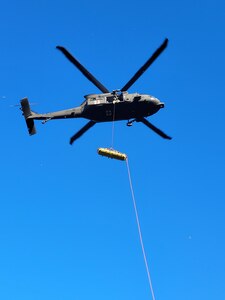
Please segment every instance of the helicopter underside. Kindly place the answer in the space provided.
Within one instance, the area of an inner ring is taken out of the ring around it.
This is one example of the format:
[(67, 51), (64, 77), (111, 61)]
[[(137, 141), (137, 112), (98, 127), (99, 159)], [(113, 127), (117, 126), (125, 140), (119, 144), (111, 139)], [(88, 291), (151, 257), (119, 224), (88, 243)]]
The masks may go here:
[(159, 109), (163, 107), (162, 103), (156, 106), (146, 101), (136, 102), (138, 103), (132, 103), (124, 101), (123, 102), (111, 103), (95, 105), (86, 107), (81, 115), (83, 117), (87, 119), (92, 120), (96, 122), (106, 122), (124, 120), (134, 119), (143, 117), (147, 117), (156, 113)]

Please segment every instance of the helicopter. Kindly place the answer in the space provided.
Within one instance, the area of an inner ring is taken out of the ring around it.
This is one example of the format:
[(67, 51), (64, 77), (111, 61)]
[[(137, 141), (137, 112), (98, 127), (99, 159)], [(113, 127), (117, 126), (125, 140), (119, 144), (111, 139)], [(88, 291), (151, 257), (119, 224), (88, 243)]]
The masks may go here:
[(120, 90), (114, 90), (111, 92), (88, 71), (83, 65), (62, 46), (57, 46), (56, 48), (63, 53), (68, 60), (91, 82), (103, 93), (97, 94), (89, 94), (84, 96), (85, 99), (80, 106), (69, 109), (53, 112), (40, 114), (32, 111), (29, 103), (28, 98), (24, 98), (20, 101), (21, 105), (20, 109), (22, 110), (25, 119), (29, 134), (34, 135), (36, 131), (34, 120), (42, 120), (43, 124), (51, 120), (55, 119), (84, 118), (90, 121), (69, 139), (71, 144), (97, 123), (114, 121), (127, 120), (127, 126), (132, 126), (133, 122), (141, 122), (160, 136), (166, 139), (172, 139), (170, 137), (147, 120), (146, 117), (150, 116), (154, 114), (164, 107), (164, 103), (158, 99), (151, 95), (135, 93), (128, 93), (128, 90), (150, 66), (166, 48), (168, 44), (168, 39), (166, 38), (159, 48), (155, 51), (147, 61)]

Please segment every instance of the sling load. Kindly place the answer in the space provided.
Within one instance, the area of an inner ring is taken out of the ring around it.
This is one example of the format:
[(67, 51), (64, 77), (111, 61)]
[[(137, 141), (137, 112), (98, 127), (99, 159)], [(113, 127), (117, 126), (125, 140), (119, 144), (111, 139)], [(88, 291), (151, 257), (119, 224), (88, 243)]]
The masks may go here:
[(109, 158), (120, 160), (124, 161), (127, 160), (127, 155), (111, 148), (98, 148), (97, 152), (98, 152), (99, 155), (105, 156)]
[(98, 148), (97, 151), (98, 154), (106, 157), (119, 160), (126, 161), (127, 168), (128, 172), (128, 175), (130, 186), (135, 214), (138, 231), (141, 247), (145, 265), (149, 284), (150, 290), (152, 296), (152, 300), (155, 300), (154, 292), (151, 278), (147, 259), (144, 245), (142, 235), (141, 229), (138, 212), (134, 193), (133, 188), (130, 171), (128, 159), (127, 155), (116, 150), (115, 151), (112, 147), (110, 148)]

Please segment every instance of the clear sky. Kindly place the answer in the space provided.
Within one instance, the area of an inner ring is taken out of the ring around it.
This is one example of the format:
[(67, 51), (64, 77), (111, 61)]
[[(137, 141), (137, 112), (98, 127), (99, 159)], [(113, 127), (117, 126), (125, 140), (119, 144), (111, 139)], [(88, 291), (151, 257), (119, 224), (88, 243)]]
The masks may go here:
[(59, 45), (66, 47), (79, 60), (110, 90), (120, 89), (162, 42), (167, 37), (170, 41), (168, 47), (152, 66), (128, 91), (154, 95), (165, 103), (165, 108), (148, 120), (174, 138), (170, 141), (162, 139), (142, 124), (136, 123), (131, 127), (126, 127), (126, 121), (115, 123), (115, 147), (128, 155), (141, 226), (155, 294), (157, 300), (203, 300), (225, 299), (225, 146), (224, 131), (225, 99), (224, 95), (225, 45), (225, 1), (132, 0), (94, 1), (51, 0), (25, 1), (7, 0), (0, 3), (1, 68), (0, 73), (1, 141), (0, 240), (0, 300), (70, 300), (75, 299), (122, 300), (151, 299), (146, 273), (140, 246), (125, 163), (100, 157), (96, 154), (97, 147), (110, 147), (112, 124), (97, 124), (71, 147), (68, 139), (87, 122), (82, 119), (51, 121), (44, 125), (36, 121), (37, 135), (29, 137), (24, 120), (17, 105), (22, 97), (28, 97), (35, 111), (46, 112), (78, 106), (83, 100), (84, 94), (99, 92), (55, 47)]

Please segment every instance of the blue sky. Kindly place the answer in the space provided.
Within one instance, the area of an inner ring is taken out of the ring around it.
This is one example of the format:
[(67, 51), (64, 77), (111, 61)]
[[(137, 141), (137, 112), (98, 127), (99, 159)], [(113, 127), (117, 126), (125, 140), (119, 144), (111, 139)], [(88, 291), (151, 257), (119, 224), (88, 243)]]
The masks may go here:
[(168, 47), (152, 66), (132, 87), (129, 92), (151, 93), (165, 103), (165, 108), (150, 118), (151, 122), (173, 137), (172, 141), (163, 140), (140, 123), (128, 128), (125, 121), (115, 123), (115, 147), (128, 155), (145, 246), (150, 268), (156, 299), (208, 300), (225, 298), (225, 243), (224, 134), (225, 4), (221, 1), (131, 1), (123, 0), (106, 1), (11, 1), (1, 3), (0, 33), (1, 37), (1, 84), (0, 95), (2, 139), (1, 156), (0, 245), (0, 298), (5, 300), (90, 299), (151, 299), (137, 229), (125, 163), (97, 156), (96, 148), (110, 146), (111, 140), (112, 124), (98, 124), (71, 147), (68, 139), (87, 122), (81, 119), (49, 122), (44, 125), (36, 122), (38, 134), (29, 138), (24, 120), (17, 104), (26, 95), (34, 105), (32, 109), (40, 113), (78, 106), (85, 95), (99, 91), (54, 48), (58, 45), (64, 46), (94, 74), (110, 90), (121, 88), (167, 36), (169, 40)]

